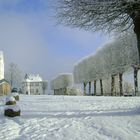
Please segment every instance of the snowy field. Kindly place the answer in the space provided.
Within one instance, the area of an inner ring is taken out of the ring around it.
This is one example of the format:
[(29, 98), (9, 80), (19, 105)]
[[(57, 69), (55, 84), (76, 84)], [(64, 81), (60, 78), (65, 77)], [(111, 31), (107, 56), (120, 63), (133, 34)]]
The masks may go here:
[(93, 97), (89, 96), (85, 97), (75, 96), (77, 97), (71, 96), (43, 96), (22, 95), (18, 103), (21, 109), (22, 113), (20, 117), (10, 118), (4, 117), (3, 113), (4, 105), (4, 98), (0, 97), (0, 140), (61, 140), (140, 140), (140, 97)]

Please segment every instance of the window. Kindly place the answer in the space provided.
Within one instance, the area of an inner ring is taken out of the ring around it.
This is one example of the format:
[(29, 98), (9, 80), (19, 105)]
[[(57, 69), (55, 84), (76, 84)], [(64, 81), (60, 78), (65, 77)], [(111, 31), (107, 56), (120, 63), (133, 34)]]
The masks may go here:
[(40, 90), (36, 89), (36, 93), (40, 92), (38, 91)]
[(31, 81), (30, 86), (34, 86), (34, 83), (32, 82)]
[(30, 84), (27, 82), (26, 81), (25, 86), (28, 86)]
[(35, 86), (39, 86), (39, 83), (37, 82), (36, 81)]
[(33, 93), (34, 93), (34, 89), (31, 89), (30, 92)]

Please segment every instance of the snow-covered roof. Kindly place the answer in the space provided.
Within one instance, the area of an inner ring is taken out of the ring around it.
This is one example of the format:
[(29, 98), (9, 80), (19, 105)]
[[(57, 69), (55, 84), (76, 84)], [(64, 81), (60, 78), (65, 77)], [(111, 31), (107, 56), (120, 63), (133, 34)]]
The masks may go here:
[(43, 81), (39, 74), (35, 75), (31, 74), (32, 75), (28, 75), (25, 79), (25, 82), (42, 82)]

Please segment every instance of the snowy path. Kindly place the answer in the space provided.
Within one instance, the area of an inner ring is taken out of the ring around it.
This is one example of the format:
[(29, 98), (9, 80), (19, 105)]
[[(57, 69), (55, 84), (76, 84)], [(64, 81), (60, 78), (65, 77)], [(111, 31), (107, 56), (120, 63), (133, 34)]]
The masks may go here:
[(140, 97), (93, 97), (87, 96), (89, 97), (59, 96), (47, 96), (20, 96), (20, 100), (19, 105), (21, 107), (22, 113), (21, 117), (12, 118), (8, 118), (3, 116), (3, 101), (0, 97), (0, 140), (10, 140), (14, 139), (19, 140), (140, 140)]

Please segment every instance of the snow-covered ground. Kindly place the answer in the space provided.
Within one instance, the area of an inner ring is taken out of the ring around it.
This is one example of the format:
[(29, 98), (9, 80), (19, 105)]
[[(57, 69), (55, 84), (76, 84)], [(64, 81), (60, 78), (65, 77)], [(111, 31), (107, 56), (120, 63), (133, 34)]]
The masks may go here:
[(4, 117), (3, 113), (4, 105), (4, 98), (0, 97), (0, 140), (10, 140), (14, 139), (19, 140), (140, 140), (140, 97), (93, 97), (89, 96), (85, 97), (81, 96), (47, 96), (43, 95), (39, 96), (27, 95), (21, 95), (18, 104), (20, 107), (22, 113), (20, 117), (10, 118)]

